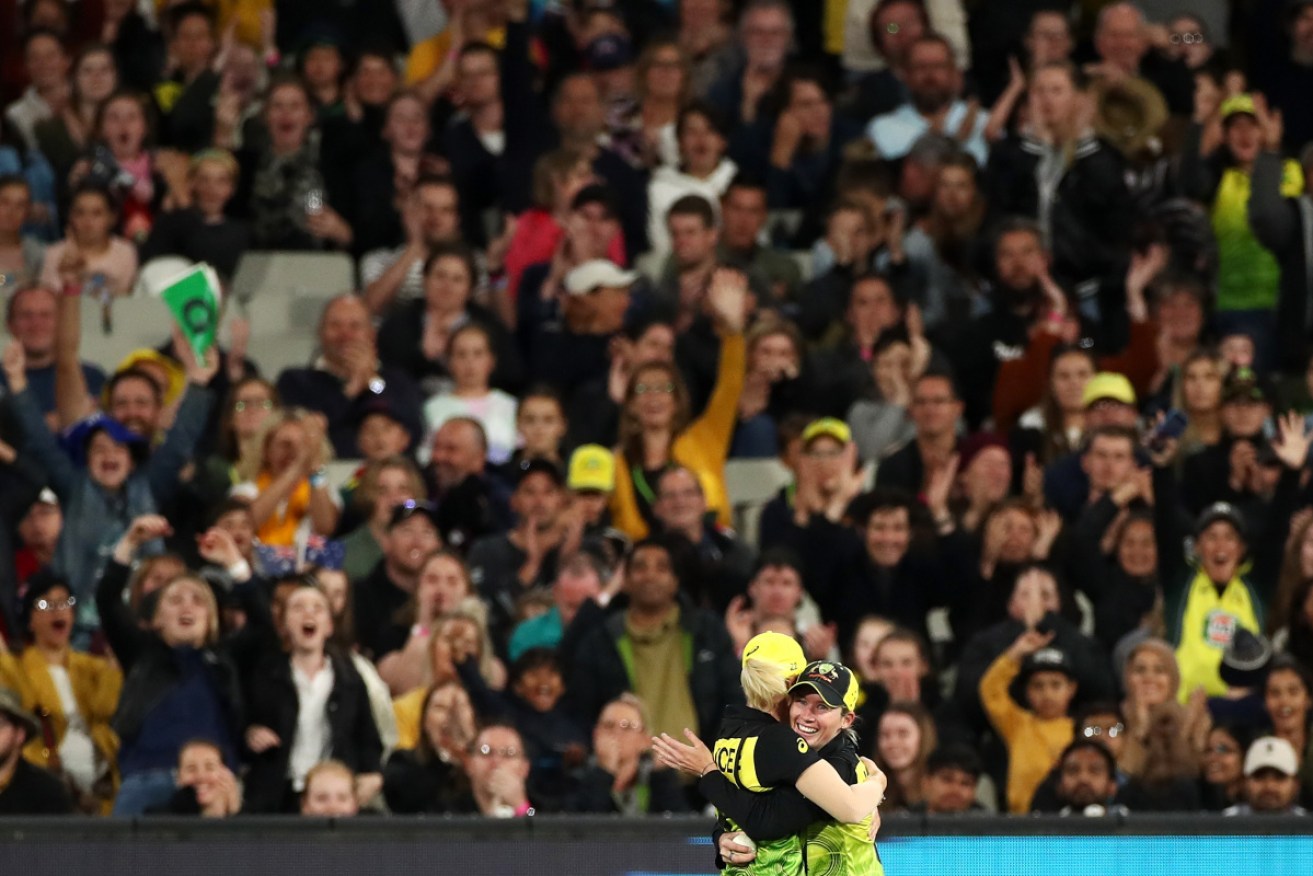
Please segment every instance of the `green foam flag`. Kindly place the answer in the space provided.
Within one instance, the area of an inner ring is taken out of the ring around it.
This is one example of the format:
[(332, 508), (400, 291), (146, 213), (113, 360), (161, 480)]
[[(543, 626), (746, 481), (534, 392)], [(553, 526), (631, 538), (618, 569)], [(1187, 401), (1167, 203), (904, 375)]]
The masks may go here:
[(199, 263), (163, 285), (160, 295), (168, 305), (198, 359), (202, 361), (206, 353), (215, 343), (219, 320), (220, 285), (215, 271), (207, 263)]

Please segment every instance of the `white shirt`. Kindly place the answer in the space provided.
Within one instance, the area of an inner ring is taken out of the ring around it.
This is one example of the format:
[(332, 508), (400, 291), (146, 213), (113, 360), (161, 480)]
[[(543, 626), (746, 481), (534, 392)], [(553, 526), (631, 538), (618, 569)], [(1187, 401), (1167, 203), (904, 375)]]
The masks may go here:
[(89, 791), (98, 777), (95, 749), (85, 720), (80, 713), (66, 668), (62, 666), (51, 665), (47, 668), (60, 700), (62, 710), (67, 719), (67, 728), (58, 750), (62, 769), (81, 790)]
[(298, 710), (296, 732), (291, 744), (288, 763), (288, 776), (297, 792), (303, 791), (306, 773), (314, 766), (331, 755), (332, 743), (330, 726), (327, 713), (327, 706), (334, 684), (334, 674), (331, 663), (326, 657), (322, 669), (311, 678), (293, 664), (292, 676), (298, 699)]

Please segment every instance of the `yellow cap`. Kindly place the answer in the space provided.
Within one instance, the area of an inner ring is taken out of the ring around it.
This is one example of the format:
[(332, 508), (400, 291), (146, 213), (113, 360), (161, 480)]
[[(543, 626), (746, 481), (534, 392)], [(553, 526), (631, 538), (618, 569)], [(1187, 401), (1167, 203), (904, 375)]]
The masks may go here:
[(781, 666), (785, 678), (794, 678), (802, 671), (807, 661), (801, 646), (794, 638), (778, 632), (768, 631), (754, 636), (744, 648), (742, 660), (745, 665), (749, 659), (761, 660)]
[[(147, 371), (158, 369), (164, 373), (168, 384), (162, 388), (163, 402), (166, 407), (179, 397), (185, 388), (187, 380), (184, 368), (175, 360), (153, 349), (140, 348), (128, 354), (117, 366), (114, 371), (115, 374), (138, 366)], [(108, 396), (106, 395), (105, 403), (108, 407)]]
[(804, 446), (817, 437), (830, 437), (845, 445), (851, 440), (851, 430), (845, 422), (836, 418), (826, 417), (811, 422), (804, 430), (802, 434), (802, 442)]
[(1136, 403), (1136, 396), (1130, 381), (1123, 374), (1111, 372), (1100, 372), (1091, 377), (1085, 385), (1082, 397), (1082, 405), (1086, 407), (1099, 400), (1108, 399), (1114, 400), (1134, 407)]
[(1223, 100), (1219, 108), (1219, 115), (1223, 122), (1238, 114), (1245, 114), (1256, 117), (1256, 109), (1254, 99), (1251, 94), (1236, 94)]
[(567, 486), (569, 490), (587, 490), (610, 493), (615, 489), (615, 465), (613, 453), (602, 445), (590, 444), (578, 447), (571, 456), (568, 469)]

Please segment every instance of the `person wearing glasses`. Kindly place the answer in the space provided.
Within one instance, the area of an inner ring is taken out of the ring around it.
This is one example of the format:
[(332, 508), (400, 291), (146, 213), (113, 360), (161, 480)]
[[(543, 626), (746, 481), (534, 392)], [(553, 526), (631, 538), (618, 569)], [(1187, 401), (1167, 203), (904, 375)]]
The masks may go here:
[(521, 736), (515, 728), (504, 724), (489, 724), (478, 733), (464, 760), (464, 771), (469, 784), (469, 793), (458, 805), (457, 811), (497, 818), (517, 818), (534, 815), (536, 810), (528, 795), (526, 786), (530, 768)]
[(572, 777), (576, 788), (566, 807), (573, 812), (618, 814), (628, 816), (672, 812), (688, 812), (689, 804), (677, 775), (674, 771), (662, 768), (653, 758), (646, 706), (641, 699), (629, 692), (613, 700), (604, 707), (593, 730), (593, 756)]
[(38, 718), (40, 734), (29, 736), (22, 752), (30, 763), (61, 775), (76, 794), (77, 807), (87, 813), (107, 814), (118, 786), (117, 754), (120, 740), (110, 725), (122, 685), (122, 672), (106, 658), (73, 651), (70, 644), (76, 600), (66, 582), (48, 572), (39, 572), (30, 579), (22, 601), (20, 616), (26, 643), (20, 652), (10, 653), (0, 640), (0, 684), (17, 692), (23, 707)]

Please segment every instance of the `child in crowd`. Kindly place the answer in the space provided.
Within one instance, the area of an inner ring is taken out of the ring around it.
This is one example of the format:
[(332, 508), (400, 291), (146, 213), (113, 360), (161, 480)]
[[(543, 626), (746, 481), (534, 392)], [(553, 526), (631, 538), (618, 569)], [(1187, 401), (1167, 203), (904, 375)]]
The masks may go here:
[[(1073, 723), (1067, 712), (1077, 688), (1075, 674), (1065, 654), (1048, 646), (1054, 636), (1031, 629), (1022, 633), (1005, 652), (992, 663), (980, 682), (980, 696), (989, 719), (1006, 744), (1009, 757), (1007, 792), (1008, 812), (1028, 813), (1034, 792), (1073, 737)], [(1028, 708), (1022, 708), (1012, 698), (1008, 688), (1019, 675)]]

